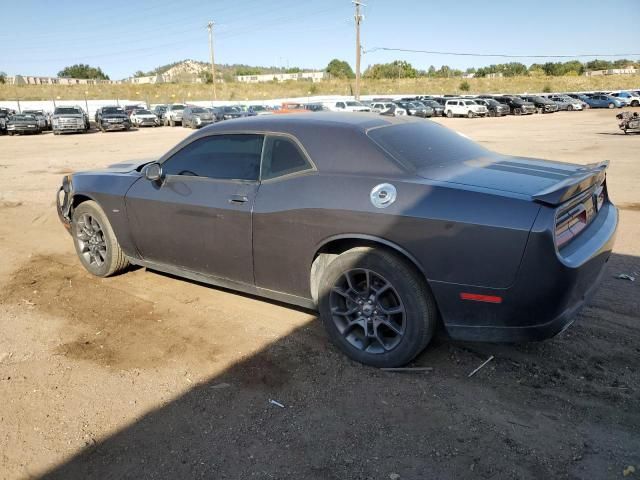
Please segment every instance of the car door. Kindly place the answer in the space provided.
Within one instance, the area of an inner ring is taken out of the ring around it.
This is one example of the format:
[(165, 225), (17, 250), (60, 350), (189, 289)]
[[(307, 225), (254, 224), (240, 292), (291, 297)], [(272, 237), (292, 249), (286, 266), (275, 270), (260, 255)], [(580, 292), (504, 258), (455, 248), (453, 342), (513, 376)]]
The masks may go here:
[(149, 262), (177, 266), (192, 271), (253, 285), (252, 234), (252, 210), (258, 186), (261, 156), (264, 136), (255, 134), (213, 134), (193, 140), (162, 162), (163, 178), (159, 183), (141, 177), (127, 193), (125, 201), (132, 236), (142, 258)]
[(260, 189), (257, 194), (253, 216), (254, 273), (257, 287), (304, 297), (308, 296), (309, 265), (307, 265), (310, 227), (307, 223), (312, 215), (322, 215), (321, 211), (314, 212), (306, 209), (304, 203), (309, 197), (308, 192), (318, 188), (314, 178), (317, 171), (306, 152), (296, 140), (286, 135), (269, 134), (265, 141)]

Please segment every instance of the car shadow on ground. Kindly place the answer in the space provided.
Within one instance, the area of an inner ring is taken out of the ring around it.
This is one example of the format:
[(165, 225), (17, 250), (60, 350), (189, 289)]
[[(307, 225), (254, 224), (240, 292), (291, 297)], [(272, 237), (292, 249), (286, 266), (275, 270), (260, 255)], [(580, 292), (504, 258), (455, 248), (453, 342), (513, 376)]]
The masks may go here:
[[(598, 294), (567, 331), (548, 341), (519, 345), (476, 344), (436, 338), (411, 366), (431, 368), (407, 373), (392, 373), (354, 363), (330, 345), (319, 321), (312, 321), (163, 406), (147, 414), (43, 475), (43, 479), (109, 478), (192, 478), (399, 479), (556, 478), (618, 478), (626, 465), (640, 465), (640, 409), (640, 371), (636, 362), (640, 355), (640, 331), (637, 320), (640, 307), (639, 282), (617, 279), (618, 273), (640, 272), (639, 258), (613, 254)], [(469, 374), (492, 355), (494, 359), (471, 378)]]

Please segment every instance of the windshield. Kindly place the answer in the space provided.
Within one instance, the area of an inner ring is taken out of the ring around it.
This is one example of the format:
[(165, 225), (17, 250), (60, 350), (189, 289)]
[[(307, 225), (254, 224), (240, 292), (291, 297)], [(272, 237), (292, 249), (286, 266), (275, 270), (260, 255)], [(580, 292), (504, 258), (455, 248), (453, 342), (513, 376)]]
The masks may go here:
[(370, 138), (401, 162), (417, 171), (427, 167), (442, 164), (459, 163), (487, 155), (488, 151), (481, 146), (457, 133), (436, 123), (426, 122), (411, 122), (413, 123), (400, 124), (371, 129), (367, 134)]
[(474, 101), (468, 100), (464, 102), (466, 103), (464, 104), (469, 105), (476, 105), (476, 102)]
[(426, 100), (422, 102), (425, 105), (433, 107), (438, 107), (441, 105), (436, 102), (437, 101), (430, 100)]
[(350, 107), (357, 106), (363, 106), (360, 102), (354, 101), (348, 101), (346, 102), (345, 102), (347, 106), (352, 106)]
[(59, 107), (55, 109), (54, 114), (81, 114), (81, 112), (79, 109), (70, 107)]
[(105, 114), (124, 114), (124, 110), (122, 108), (118, 107), (106, 107), (102, 109), (102, 113)]
[(153, 115), (149, 110), (143, 109), (138, 109), (133, 112), (137, 115), (144, 114)]
[(253, 111), (265, 111), (266, 109), (265, 107), (261, 106), (253, 106), (251, 107)]
[(208, 112), (203, 108), (197, 107), (193, 108), (191, 110), (192, 113), (204, 113)]
[(35, 120), (35, 118), (33, 115), (17, 114), (12, 116), (12, 120)]
[(184, 110), (185, 106), (186, 105), (176, 104), (174, 105), (172, 105), (171, 108), (173, 110)]
[(43, 113), (42, 111), (32, 110), (25, 110), (21, 113), (25, 114), (36, 115), (43, 115)]

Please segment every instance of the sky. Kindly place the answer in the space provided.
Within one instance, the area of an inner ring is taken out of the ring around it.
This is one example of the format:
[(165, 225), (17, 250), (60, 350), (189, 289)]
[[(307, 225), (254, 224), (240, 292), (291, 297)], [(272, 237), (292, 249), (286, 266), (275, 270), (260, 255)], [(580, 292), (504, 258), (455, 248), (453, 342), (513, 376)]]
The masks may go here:
[[(59, 0), (3, 1), (0, 11), (0, 70), (10, 74), (53, 76), (68, 64), (85, 63), (99, 67), (113, 79), (126, 78), (138, 70), (147, 71), (161, 65), (189, 58), (205, 61), (209, 59), (207, 21), (215, 21), (215, 63), (238, 63), (263, 66), (296, 66), (321, 70), (335, 57), (355, 65), (354, 7), (351, 0), (111, 0), (106, 2)], [(518, 55), (637, 54), (626, 58), (640, 59), (637, 20), (640, 16), (640, 0), (484, 0), (362, 0), (364, 19), (361, 25), (361, 41), (365, 51), (382, 47), (436, 51)], [(362, 71), (367, 65), (402, 59), (421, 69), (443, 65), (461, 69), (519, 60), (526, 64), (561, 60), (549, 59), (478, 57), (383, 51), (367, 51), (362, 59)]]

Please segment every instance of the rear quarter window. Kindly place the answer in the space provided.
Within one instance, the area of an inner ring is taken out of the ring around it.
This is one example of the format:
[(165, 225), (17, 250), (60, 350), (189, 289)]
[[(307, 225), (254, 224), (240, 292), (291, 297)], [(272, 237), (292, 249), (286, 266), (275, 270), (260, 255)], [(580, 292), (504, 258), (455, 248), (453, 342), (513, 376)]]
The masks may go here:
[(285, 137), (275, 136), (269, 136), (266, 140), (264, 151), (262, 170), (262, 179), (267, 180), (290, 174), (312, 169), (312, 166), (295, 142)]
[(445, 165), (467, 161), (491, 154), (488, 150), (476, 143), (451, 130), (436, 123), (411, 122), (371, 129), (367, 134), (369, 138), (389, 153), (401, 163), (411, 170), (417, 171), (423, 168), (438, 165)]

